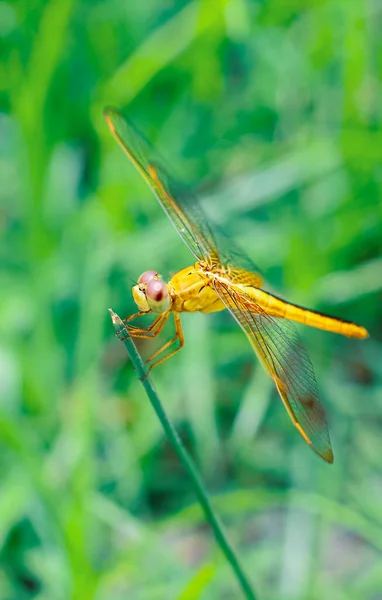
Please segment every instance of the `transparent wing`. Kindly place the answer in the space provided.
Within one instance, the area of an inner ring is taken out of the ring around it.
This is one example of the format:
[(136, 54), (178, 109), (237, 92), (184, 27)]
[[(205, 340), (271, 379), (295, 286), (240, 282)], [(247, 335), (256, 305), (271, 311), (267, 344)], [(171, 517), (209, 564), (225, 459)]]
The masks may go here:
[(131, 161), (154, 192), (162, 207), (177, 231), (190, 250), (198, 260), (209, 261), (211, 256), (216, 252), (216, 242), (202, 210), (197, 202), (183, 186), (171, 178), (163, 165), (163, 161), (158, 158), (143, 135), (138, 132), (116, 108), (105, 108), (104, 116), (112, 133)]
[(246, 255), (216, 226), (212, 228), (208, 225), (208, 220), (197, 199), (186, 187), (171, 177), (165, 167), (163, 159), (159, 158), (143, 135), (139, 133), (131, 123), (115, 108), (107, 107), (104, 112), (106, 121), (113, 135), (133, 164), (154, 192), (162, 207), (177, 231), (190, 250), (198, 260), (202, 260), (212, 266), (218, 264), (225, 266), (231, 265), (231, 279), (237, 281), (243, 281), (245, 271), (257, 273), (258, 269)]
[(333, 455), (324, 410), (319, 400), (317, 385), (312, 364), (295, 327), (291, 322), (270, 316), (246, 294), (215, 279), (214, 285), (218, 294), (247, 335), (257, 355), (273, 380), (292, 421), (304, 439), (313, 449), (320, 456), (329, 463), (333, 463)]

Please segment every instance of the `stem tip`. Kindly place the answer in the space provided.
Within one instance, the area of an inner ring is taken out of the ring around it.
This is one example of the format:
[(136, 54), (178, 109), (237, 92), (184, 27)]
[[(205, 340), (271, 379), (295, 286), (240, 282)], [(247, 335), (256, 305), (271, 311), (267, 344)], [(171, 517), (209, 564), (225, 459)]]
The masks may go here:
[(118, 326), (123, 327), (123, 323), (119, 316), (110, 308), (108, 309), (114, 326)]

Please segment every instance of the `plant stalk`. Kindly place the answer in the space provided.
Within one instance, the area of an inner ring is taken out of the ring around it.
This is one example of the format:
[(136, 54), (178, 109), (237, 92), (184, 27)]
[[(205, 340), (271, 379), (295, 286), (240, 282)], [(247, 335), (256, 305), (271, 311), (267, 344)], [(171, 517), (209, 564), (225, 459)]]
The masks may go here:
[[(167, 437), (177, 454), (190, 478), (197, 497), (207, 519), (214, 533), (217, 542), (232, 568), (245, 597), (249, 600), (256, 600), (255, 594), (235, 552), (226, 538), (221, 524), (213, 509), (205, 487), (193, 461), (183, 444), (179, 436), (167, 415), (153, 385), (148, 377), (144, 364), (131, 337), (129, 336), (124, 324), (118, 315), (109, 309), (113, 324), (118, 337), (124, 344), (134, 368), (159, 419)], [(123, 339), (120, 338), (123, 333)]]

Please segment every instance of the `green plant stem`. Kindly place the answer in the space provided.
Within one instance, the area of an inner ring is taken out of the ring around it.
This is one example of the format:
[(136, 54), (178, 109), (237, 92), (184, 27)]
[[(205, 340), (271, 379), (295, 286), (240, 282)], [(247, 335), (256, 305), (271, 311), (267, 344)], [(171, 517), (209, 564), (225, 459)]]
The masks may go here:
[(190, 478), (199, 501), (207, 519), (211, 526), (215, 535), (217, 542), (228, 560), (243, 591), (246, 598), (252, 600), (256, 600), (255, 594), (251, 587), (250, 583), (241, 566), (238, 558), (223, 532), (222, 525), (214, 512), (206, 490), (192, 459), (186, 450), (180, 438), (168, 417), (158, 396), (147, 374), (145, 367), (132, 339), (127, 333), (123, 322), (118, 315), (109, 309), (114, 327), (119, 338), (123, 333), (123, 342), (126, 348), (135, 370), (139, 378), (169, 440), (180, 459), (184, 467)]

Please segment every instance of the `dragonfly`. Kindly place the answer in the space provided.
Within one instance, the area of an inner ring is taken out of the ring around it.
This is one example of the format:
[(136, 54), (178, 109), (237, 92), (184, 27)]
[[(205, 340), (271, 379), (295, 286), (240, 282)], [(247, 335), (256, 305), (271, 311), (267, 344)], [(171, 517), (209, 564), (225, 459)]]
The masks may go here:
[[(197, 261), (174, 274), (167, 283), (155, 269), (145, 271), (131, 289), (138, 311), (124, 320), (126, 334), (136, 338), (157, 338), (171, 315), (174, 320), (176, 334), (149, 358), (150, 370), (176, 354), (185, 345), (180, 314), (196, 312), (211, 313), (227, 309), (245, 333), (258, 358), (272, 379), (291, 420), (307, 444), (326, 462), (332, 463), (334, 458), (324, 409), (319, 399), (318, 388), (312, 364), (294, 322), (358, 339), (368, 338), (368, 333), (365, 328), (350, 321), (328, 315), (293, 304), (263, 289), (263, 279), (258, 269), (244, 252), (216, 226), (209, 222), (197, 198), (189, 189), (172, 177), (149, 143), (117, 108), (107, 107), (103, 113), (113, 136), (151, 189), (174, 227)], [(130, 322), (151, 313), (155, 318), (149, 327), (138, 327)]]

